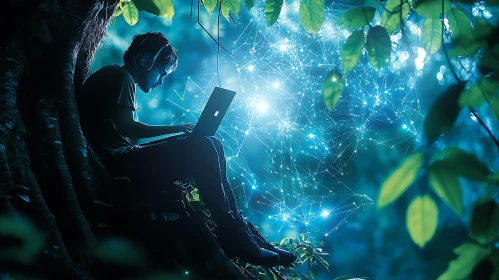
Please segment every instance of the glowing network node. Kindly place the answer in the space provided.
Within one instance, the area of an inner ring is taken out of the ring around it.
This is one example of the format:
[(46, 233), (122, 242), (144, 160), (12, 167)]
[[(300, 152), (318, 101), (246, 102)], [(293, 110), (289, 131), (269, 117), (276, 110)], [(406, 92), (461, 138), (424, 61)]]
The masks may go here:
[(321, 216), (325, 218), (329, 216), (330, 214), (331, 213), (327, 210), (323, 210), (321, 214)]
[(269, 104), (265, 100), (261, 100), (256, 106), (257, 110), (262, 113), (264, 113), (268, 111)]

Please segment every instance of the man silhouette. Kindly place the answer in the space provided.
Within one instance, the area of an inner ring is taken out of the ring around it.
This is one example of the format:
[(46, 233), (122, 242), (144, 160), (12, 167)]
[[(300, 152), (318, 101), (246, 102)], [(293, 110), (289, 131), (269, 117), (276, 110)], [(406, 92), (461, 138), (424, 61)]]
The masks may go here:
[(129, 138), (146, 138), (181, 132), (191, 132), (194, 125), (187, 124), (174, 126), (148, 125), (134, 120), (132, 112), (136, 110), (135, 95), (135, 84), (146, 93), (163, 84), (163, 78), (175, 70), (177, 66), (177, 55), (166, 36), (158, 32), (149, 32), (134, 36), (130, 46), (123, 56), (124, 65), (112, 65), (101, 68), (90, 76), (85, 82), (80, 93), (76, 96), (83, 133), (91, 146), (112, 175), (117, 163), (136, 186), (142, 186), (146, 199), (156, 204), (161, 204), (156, 195), (163, 184), (193, 177), (201, 197), (217, 226), (215, 230), (220, 246), (229, 257), (235, 256), (250, 263), (261, 265), (288, 265), (296, 260), (296, 255), (276, 248), (263, 238), (251, 223), (246, 223), (241, 213), (237, 209), (233, 192), (228, 181), (226, 171), (226, 162), (222, 143), (214, 137), (190, 136), (184, 139), (178, 139), (147, 145), (132, 145)]

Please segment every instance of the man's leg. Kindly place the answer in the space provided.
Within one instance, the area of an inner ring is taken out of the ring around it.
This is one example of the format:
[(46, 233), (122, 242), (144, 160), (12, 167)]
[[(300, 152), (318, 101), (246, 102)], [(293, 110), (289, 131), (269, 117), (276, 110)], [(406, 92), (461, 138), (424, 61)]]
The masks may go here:
[(223, 144), (218, 138), (214, 137), (208, 137), (212, 142), (217, 152), (219, 161), (221, 178), (226, 198), (227, 198), (229, 205), (231, 211), (237, 213), (237, 206), (235, 196), (233, 191), (230, 185), (227, 175), (227, 164), (224, 151)]
[(196, 185), (203, 200), (216, 222), (222, 216), (226, 214), (230, 211), (229, 202), (225, 194), (220, 162), (219, 161), (219, 153), (215, 146), (214, 141), (207, 137), (195, 137), (197, 138), (177, 139), (157, 144), (142, 147), (125, 155), (126, 161), (134, 166), (132, 172), (140, 173), (141, 181), (148, 190), (145, 190), (146, 196), (151, 200), (157, 200), (156, 192), (161, 191), (163, 184), (170, 184), (178, 180), (184, 180), (189, 178), (194, 178)]
[[(146, 196), (157, 203), (160, 196), (154, 196), (160, 191), (157, 180), (171, 182), (175, 179), (183, 179), (189, 176), (193, 177), (202, 199), (211, 214), (213, 219), (217, 225), (216, 232), (221, 246), (228, 255), (238, 257), (254, 264), (278, 265), (279, 254), (275, 253), (259, 247), (250, 234), (244, 222), (235, 218), (236, 213), (230, 214), (231, 207), (228, 205), (233, 202), (235, 208), (235, 200), (226, 175), (226, 163), (221, 143), (215, 137), (193, 137), (188, 139), (174, 140), (168, 142), (144, 147), (130, 153), (128, 161), (138, 164), (139, 171), (146, 175), (144, 179), (152, 182), (153, 191)], [(229, 192), (231, 197), (228, 199), (225, 189)], [(146, 183), (144, 187), (148, 187)]]

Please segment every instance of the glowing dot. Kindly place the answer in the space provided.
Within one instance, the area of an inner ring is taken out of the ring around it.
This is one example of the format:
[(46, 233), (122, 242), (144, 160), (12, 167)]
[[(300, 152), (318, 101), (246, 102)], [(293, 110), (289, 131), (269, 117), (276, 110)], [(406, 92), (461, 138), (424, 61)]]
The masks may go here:
[(276, 83), (273, 83), (273, 87), (275, 88), (279, 88), (280, 84), (278, 82), (274, 82)]
[(325, 218), (329, 216), (330, 212), (326, 210), (323, 210), (321, 214), (321, 216)]
[(405, 124), (404, 123), (402, 127), (405, 129), (407, 128), (407, 125)]
[(254, 70), (254, 66), (252, 65), (251, 64), (248, 68), (249, 71), (253, 71)]
[(189, 272), (187, 271), (186, 270), (184, 274), (186, 275), (189, 275)]
[(255, 187), (253, 184), (252, 189), (256, 189), (256, 185)]
[(256, 107), (258, 111), (259, 111), (263, 113), (267, 112), (268, 108), (268, 104), (265, 100), (261, 100), (257, 105)]
[(314, 139), (315, 135), (311, 133), (307, 136), (312, 139), (313, 137)]

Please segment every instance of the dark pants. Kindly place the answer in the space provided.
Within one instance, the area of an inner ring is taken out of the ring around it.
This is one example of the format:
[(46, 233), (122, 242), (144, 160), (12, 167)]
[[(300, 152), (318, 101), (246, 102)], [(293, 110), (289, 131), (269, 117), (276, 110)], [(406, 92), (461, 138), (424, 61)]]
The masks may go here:
[(106, 166), (113, 165), (111, 169), (120, 171), (110, 172), (113, 176), (122, 176), (130, 178), (135, 186), (146, 188), (143, 192), (146, 200), (150, 200), (154, 203), (161, 203), (157, 199), (161, 190), (177, 181), (186, 181), (186, 179), (194, 179), (202, 200), (216, 221), (230, 211), (237, 212), (235, 198), (226, 174), (226, 162), (222, 143), (216, 137), (190, 137), (179, 139), (168, 140), (160, 143), (144, 146), (124, 154), (113, 157), (111, 161), (103, 161)]

